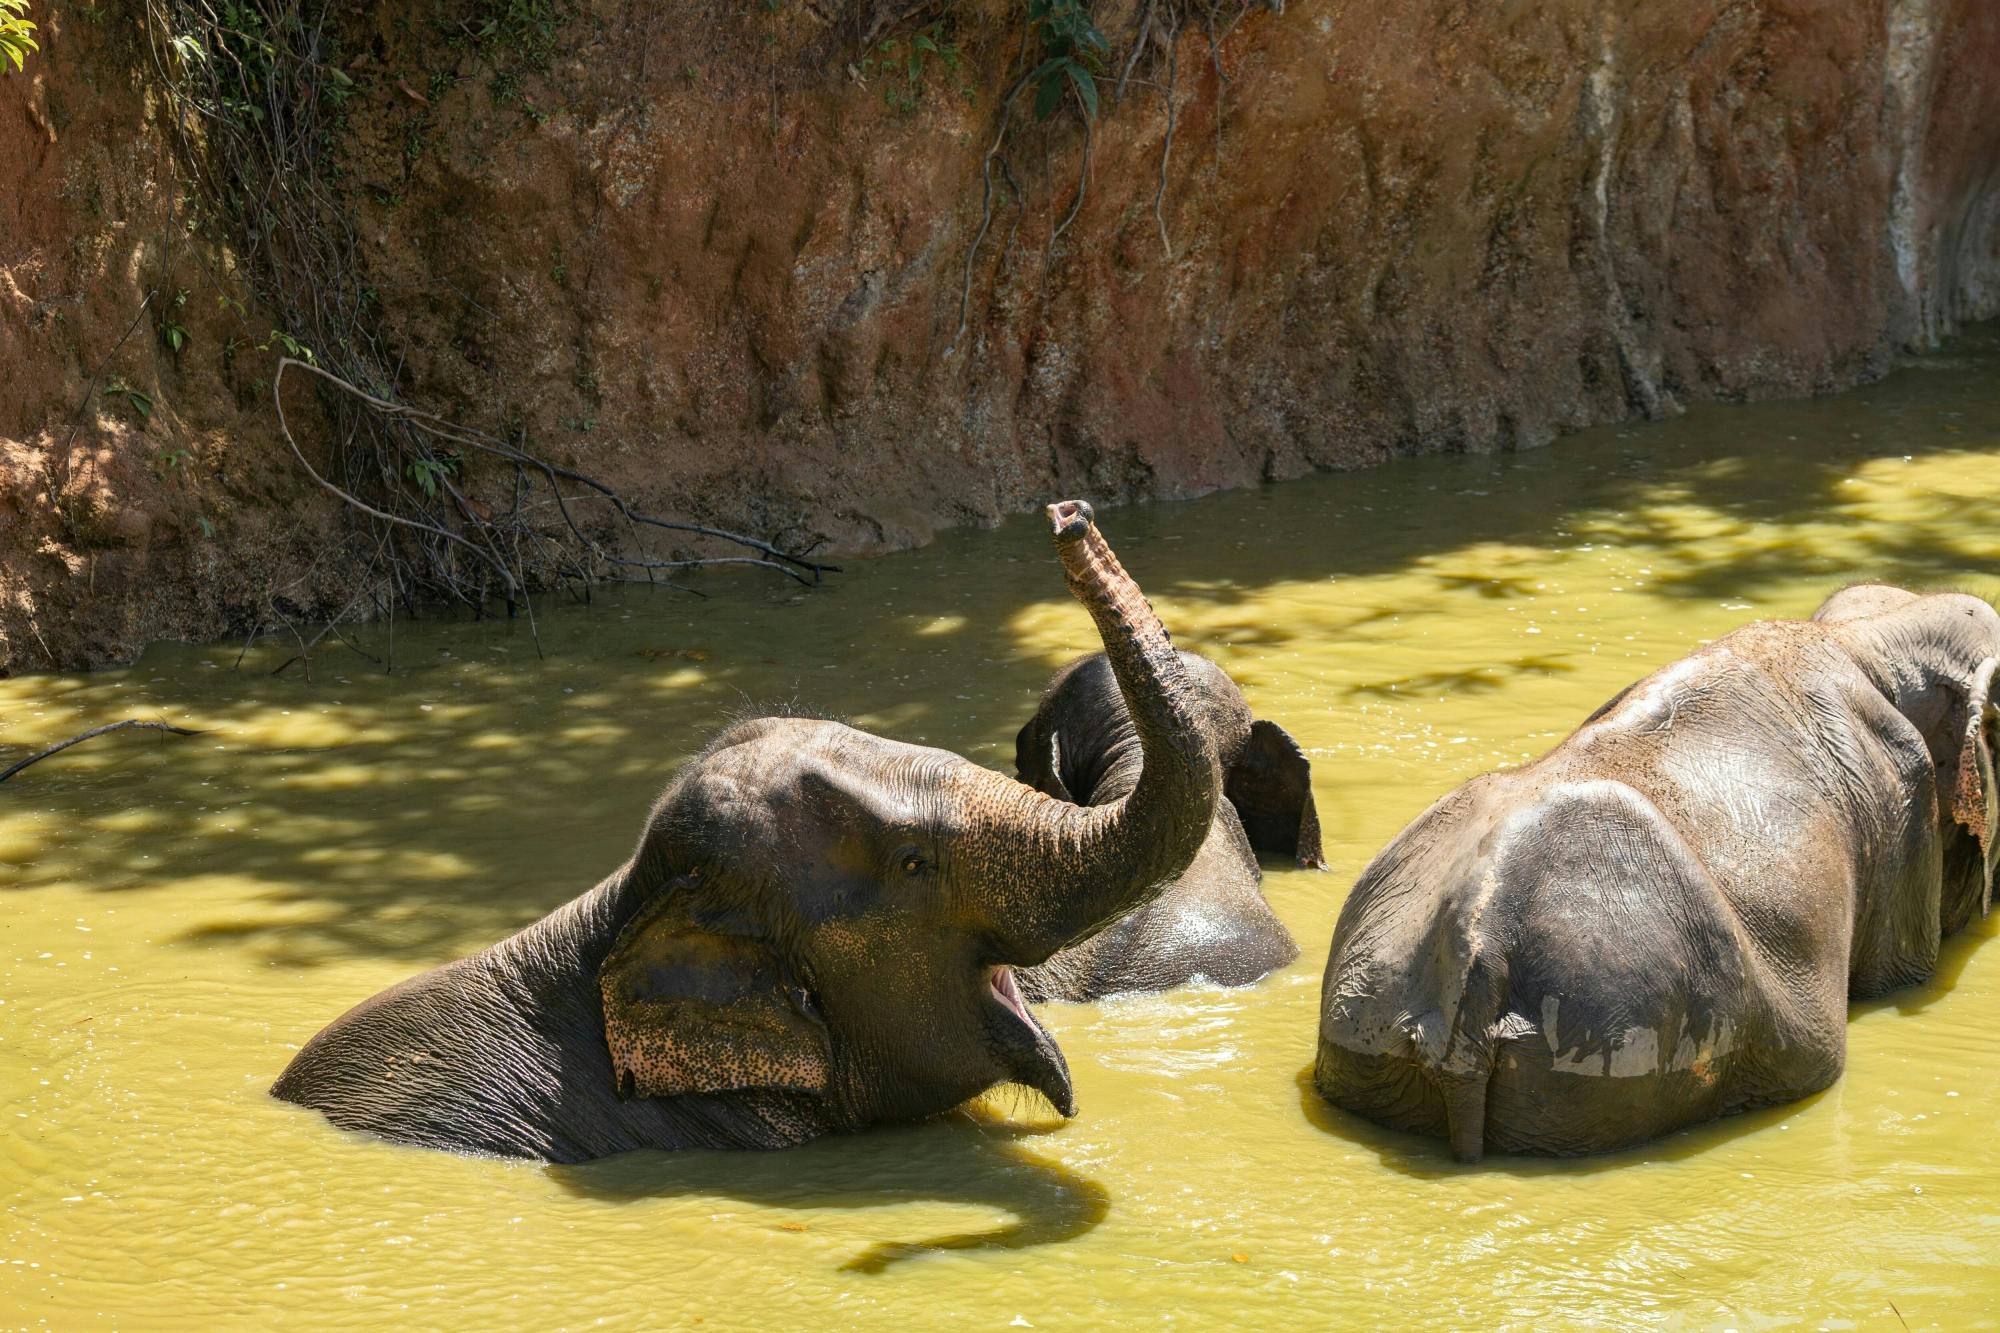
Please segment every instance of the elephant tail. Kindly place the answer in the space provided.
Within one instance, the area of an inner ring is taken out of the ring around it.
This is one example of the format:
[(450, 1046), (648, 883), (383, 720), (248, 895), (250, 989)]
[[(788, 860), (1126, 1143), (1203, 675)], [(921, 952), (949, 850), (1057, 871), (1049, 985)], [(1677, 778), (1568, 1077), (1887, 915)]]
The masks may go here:
[(1455, 1082), (1443, 1088), (1450, 1146), (1455, 1159), (1466, 1164), (1477, 1163), (1483, 1157), (1487, 1086), (1491, 1071), (1475, 1076), (1471, 1081)]
[(1488, 1089), (1493, 1069), (1508, 985), (1505, 953), (1475, 945), (1467, 964), (1464, 983), (1450, 1026), (1443, 1056), (1427, 1070), (1443, 1097), (1448, 1139), (1454, 1157), (1462, 1163), (1477, 1163), (1483, 1155), (1487, 1114)]

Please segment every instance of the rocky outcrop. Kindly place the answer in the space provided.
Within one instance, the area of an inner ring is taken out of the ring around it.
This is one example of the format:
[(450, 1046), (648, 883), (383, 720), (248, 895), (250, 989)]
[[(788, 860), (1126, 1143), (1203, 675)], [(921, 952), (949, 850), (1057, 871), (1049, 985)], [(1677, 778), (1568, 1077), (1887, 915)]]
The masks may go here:
[[(1672, 412), (1691, 400), (1826, 391), (1878, 373), (1896, 348), (1928, 346), (1957, 323), (2000, 312), (2000, 11), (1984, 0), (1700, 0), (1670, 5), (1296, 2), (1150, 45), (1123, 100), (1107, 97), (1089, 152), (1075, 117), (1015, 117), (959, 332), (969, 250), (982, 225), (982, 170), (1022, 40), (1016, 4), (961, 0), (943, 31), (964, 60), (885, 100), (880, 71), (855, 59), (866, 15), (817, 1), (768, 6), (595, 4), (566, 24), (545, 72), (499, 77), (487, 52), (376, 5), (342, 31), (342, 58), (355, 83), (345, 187), (407, 398), (483, 426), (506, 426), (663, 509), (855, 551), (920, 543), (940, 524), (989, 521), (1060, 493), (1114, 500), (1190, 494), (1427, 451), (1526, 448), (1592, 422)], [(0, 79), (0, 201), (25, 181), (35, 225), (0, 234), (0, 358), (47, 389), (0, 404), (7, 449), (0, 504), (26, 505), (17, 476), (59, 456), (83, 389), (138, 300), (131, 272), (161, 190), (157, 173), (117, 172), (134, 196), (114, 219), (89, 216), (84, 153), (145, 154), (144, 104), (64, 91), (114, 71), (71, 30), (51, 31), (39, 82)], [(21, 633), (23, 606), (65, 626), (48, 656), (67, 663), (124, 651), (139, 634), (218, 631), (233, 611), (207, 592), (149, 620), (124, 610), (146, 581), (137, 573), (116, 596), (75, 600), (76, 550), (55, 534), (56, 552), (0, 566), (0, 662), (45, 664)], [(155, 346), (132, 374), (180, 377), (169, 394), (220, 470), (293, 486), (257, 404), (240, 409), (219, 356), (219, 329), (166, 366)], [(157, 525), (141, 544), (111, 533), (101, 550), (178, 583), (193, 534)], [(75, 447), (118, 459), (148, 448), (100, 397), (84, 412)], [(44, 151), (33, 108), (67, 102), (80, 120)], [(1097, 21), (1115, 39), (1137, 28), (1140, 4), (1104, 0)], [(33, 322), (56, 299), (83, 303), (59, 331)], [(235, 525), (206, 541), (233, 559)]]

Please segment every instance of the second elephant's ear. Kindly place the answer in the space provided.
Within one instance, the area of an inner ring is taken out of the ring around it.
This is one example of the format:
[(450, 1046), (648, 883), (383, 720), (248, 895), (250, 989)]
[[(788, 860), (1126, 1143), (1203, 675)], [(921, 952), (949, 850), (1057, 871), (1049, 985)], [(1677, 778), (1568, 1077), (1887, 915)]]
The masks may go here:
[(626, 926), (599, 971), (606, 1037), (620, 1094), (650, 1097), (758, 1088), (824, 1093), (830, 1077), (829, 1036), (807, 993), (766, 940), (703, 929), (675, 911), (643, 913)]
[(1982, 662), (1972, 678), (1968, 702), (1968, 720), (1952, 795), (1952, 815), (1978, 840), (1983, 866), (1982, 916), (1991, 905), (1997, 845), (2000, 841), (2000, 778), (1995, 777), (2000, 757), (1995, 755), (1996, 733), (2000, 731), (2000, 702), (1995, 699), (1996, 669), (2000, 669), (2000, 659), (1989, 658)]
[(1263, 719), (1253, 722), (1248, 740), (1225, 776), (1225, 793), (1236, 809), (1253, 848), (1261, 852), (1293, 856), (1300, 867), (1324, 869), (1320, 829), (1310, 785), (1310, 763), (1300, 746), (1281, 726)]
[(1060, 800), (1076, 803), (1062, 776), (1062, 751), (1059, 732), (1053, 729), (1043, 732), (1040, 714), (1020, 729), (1016, 738), (1016, 769), (1018, 780)]

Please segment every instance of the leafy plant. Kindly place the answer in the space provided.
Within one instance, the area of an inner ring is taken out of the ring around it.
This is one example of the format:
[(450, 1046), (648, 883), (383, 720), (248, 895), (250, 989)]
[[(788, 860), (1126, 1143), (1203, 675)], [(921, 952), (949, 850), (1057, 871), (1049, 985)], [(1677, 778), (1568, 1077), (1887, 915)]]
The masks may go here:
[(1102, 71), (1110, 48), (1083, 0), (1028, 0), (1029, 26), (1036, 36), (1045, 59), (1028, 75), (1028, 83), (1035, 89), (1034, 104), (1037, 119), (1047, 120), (1060, 105), (1067, 89), (1073, 87), (1087, 118), (1097, 119), (1099, 101), (1095, 75)]
[(456, 477), (458, 470), (458, 459), (448, 456), (436, 458), (420, 458), (410, 460), (406, 467), (406, 475), (428, 497), (436, 498), (439, 488), (439, 479)]
[(28, 0), (0, 0), (0, 70), (6, 69), (6, 60), (11, 60), (15, 72), (23, 69), (27, 53), (40, 49), (30, 34), (35, 30), (36, 25), (26, 17)]
[(268, 351), (275, 345), (282, 346), (286, 355), (313, 365), (315, 359), (312, 349), (288, 332), (275, 328), (259, 346), (259, 350)]
[(160, 336), (173, 355), (177, 358), (189, 340), (189, 332), (175, 314), (187, 304), (190, 294), (189, 289), (180, 289), (169, 303), (159, 325)]
[(149, 418), (153, 407), (153, 400), (151, 396), (135, 387), (129, 385), (119, 378), (113, 378), (100, 391), (101, 396), (112, 398), (123, 398), (127, 404), (142, 421)]
[(969, 102), (974, 100), (977, 92), (963, 76), (964, 56), (962, 49), (947, 33), (945, 20), (939, 18), (904, 39), (893, 36), (885, 37), (859, 62), (859, 73), (864, 80), (879, 72), (883, 77), (882, 94), (885, 106), (906, 114), (915, 110), (921, 103), (934, 69), (940, 69), (959, 84), (957, 92)]

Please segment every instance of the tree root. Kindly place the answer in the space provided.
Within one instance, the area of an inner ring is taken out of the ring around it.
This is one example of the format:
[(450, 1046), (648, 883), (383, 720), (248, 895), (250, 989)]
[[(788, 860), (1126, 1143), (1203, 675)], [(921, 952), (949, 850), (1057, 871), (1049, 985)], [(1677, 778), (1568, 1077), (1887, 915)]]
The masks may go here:
[[(515, 445), (420, 409), (374, 395), (318, 365), (281, 356), (271, 390), (282, 436), (309, 477), (351, 507), (388, 527), (411, 529), (465, 551), (495, 577), (511, 612), (521, 607), (535, 626), (530, 586), (538, 582), (587, 588), (614, 568), (644, 571), (650, 583), (655, 573), (732, 566), (768, 569), (809, 587), (841, 568), (747, 535), (702, 524), (666, 519), (633, 508), (615, 489), (586, 473), (553, 463)], [(386, 511), (327, 478), (304, 455), (290, 429), (283, 401), (284, 376), (295, 368), (375, 412), (443, 445), (485, 455), (512, 469), (511, 500), (506, 511), (495, 511), (449, 476), (438, 477), (440, 493), (451, 502), (419, 518)], [(687, 533), (736, 545), (758, 554), (658, 559), (645, 551), (641, 528)], [(576, 507), (591, 500), (607, 503), (632, 537), (633, 555), (614, 548), (580, 519)], [(482, 576), (475, 584), (460, 573), (451, 585), (460, 599), (479, 606), (492, 585)], [(327, 631), (323, 630), (277, 671), (305, 658)], [(537, 481), (547, 489), (547, 499), (530, 498)], [(359, 595), (327, 628), (345, 617), (359, 603)], [(391, 549), (387, 539), (378, 544), (378, 555)]]

